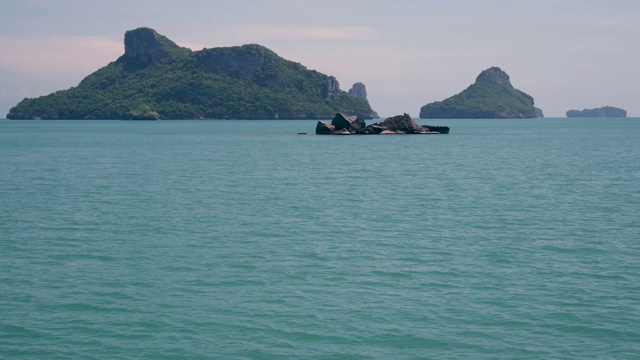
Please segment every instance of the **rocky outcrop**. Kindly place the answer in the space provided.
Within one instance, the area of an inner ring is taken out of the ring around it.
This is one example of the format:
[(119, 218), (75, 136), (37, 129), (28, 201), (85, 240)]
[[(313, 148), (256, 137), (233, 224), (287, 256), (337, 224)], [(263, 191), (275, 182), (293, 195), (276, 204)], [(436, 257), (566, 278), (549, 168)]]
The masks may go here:
[(325, 82), (322, 93), (323, 98), (329, 98), (333, 96), (335, 94), (339, 94), (340, 90), (339, 84), (336, 78), (332, 76), (328, 76), (325, 78)]
[(427, 129), (428, 133), (429, 132), (444, 134), (449, 134), (450, 129), (448, 126), (432, 125), (422, 125), (423, 128)]
[(533, 98), (527, 94), (514, 88), (510, 82), (509, 75), (498, 67), (492, 67), (482, 72), (476, 79), (475, 83), (460, 93), (441, 101), (430, 103), (421, 107), (420, 118), (532, 118), (536, 117)]
[(356, 133), (360, 131), (366, 127), (366, 124), (364, 120), (361, 116), (346, 116), (341, 113), (337, 113), (332, 120), (331, 125), (337, 130), (347, 129), (351, 133)]
[(366, 88), (364, 84), (360, 82), (356, 82), (358, 83), (353, 84), (352, 88), (348, 91), (349, 94), (355, 97), (360, 99), (367, 100), (367, 95)]
[(316, 134), (321, 135), (349, 135), (353, 134), (360, 135), (385, 134), (449, 134), (450, 128), (446, 126), (419, 125), (407, 114), (400, 115), (388, 118), (382, 122), (373, 124), (367, 126), (363, 118), (358, 116), (354, 116), (348, 117), (341, 113), (337, 113), (330, 124), (324, 121), (318, 121), (316, 128)]
[(535, 112), (536, 118), (544, 118), (544, 114), (542, 109), (535, 107)]
[(316, 128), (316, 134), (321, 135), (328, 135), (335, 134), (336, 129), (335, 128), (332, 124), (322, 121), (318, 121)]
[(182, 48), (177, 45), (172, 41), (165, 37), (159, 34), (153, 29), (144, 27), (133, 30), (130, 30), (125, 33), (124, 46), (125, 44), (125, 54), (118, 60), (123, 61), (135, 62), (140, 65), (146, 66), (161, 60), (170, 56), (172, 49), (178, 49), (182, 51), (189, 51), (188, 49)]
[(566, 112), (566, 117), (627, 117), (627, 111), (623, 109), (609, 106), (604, 107), (591, 109), (585, 109), (581, 111), (577, 110), (570, 110)]
[(424, 129), (419, 126), (409, 115), (405, 113), (404, 115), (400, 115), (392, 117), (386, 119), (381, 123), (374, 124), (387, 130), (398, 133), (406, 133), (408, 134), (424, 132)]

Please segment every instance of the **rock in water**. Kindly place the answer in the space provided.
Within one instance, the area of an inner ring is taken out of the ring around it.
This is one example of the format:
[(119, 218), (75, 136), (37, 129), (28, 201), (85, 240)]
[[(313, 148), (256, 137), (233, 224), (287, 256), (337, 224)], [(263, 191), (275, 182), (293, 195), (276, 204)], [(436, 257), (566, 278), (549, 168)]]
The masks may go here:
[(341, 113), (337, 113), (330, 124), (323, 121), (318, 121), (316, 128), (316, 134), (323, 135), (339, 135), (358, 134), (362, 135), (381, 134), (448, 134), (450, 129), (446, 126), (419, 125), (407, 114), (400, 115), (388, 118), (381, 123), (377, 123), (367, 126), (362, 117), (348, 117)]
[(473, 84), (460, 93), (442, 101), (430, 103), (421, 107), (420, 118), (532, 118), (536, 117), (533, 98), (525, 93), (514, 88), (510, 82), (510, 78), (504, 71), (497, 67), (492, 67), (482, 72)]
[(328, 135), (333, 134), (336, 130), (334, 126), (326, 122), (322, 121), (318, 121), (316, 128), (316, 134), (321, 135)]
[(366, 125), (366, 124), (363, 118), (358, 116), (350, 116), (348, 117), (341, 113), (337, 113), (330, 124), (334, 126), (335, 130), (340, 130), (345, 129), (351, 133), (357, 133), (363, 129)]
[(424, 125), (421, 127), (425, 128), (428, 132), (433, 133), (445, 134), (449, 134), (450, 129), (451, 128), (447, 126), (429, 125)]
[(389, 131), (408, 134), (424, 132), (424, 129), (417, 124), (406, 112), (405, 114), (392, 117), (386, 119), (381, 123), (373, 124), (379, 126)]

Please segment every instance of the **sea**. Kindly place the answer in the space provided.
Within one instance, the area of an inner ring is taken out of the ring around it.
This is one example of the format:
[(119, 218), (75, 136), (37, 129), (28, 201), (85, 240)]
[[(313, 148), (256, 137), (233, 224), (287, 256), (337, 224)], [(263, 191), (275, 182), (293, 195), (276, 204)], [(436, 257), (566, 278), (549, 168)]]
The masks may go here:
[(640, 359), (640, 118), (546, 119), (417, 120), (421, 124), (451, 126), (449, 135), (315, 136), (315, 121), (0, 121), (0, 359)]

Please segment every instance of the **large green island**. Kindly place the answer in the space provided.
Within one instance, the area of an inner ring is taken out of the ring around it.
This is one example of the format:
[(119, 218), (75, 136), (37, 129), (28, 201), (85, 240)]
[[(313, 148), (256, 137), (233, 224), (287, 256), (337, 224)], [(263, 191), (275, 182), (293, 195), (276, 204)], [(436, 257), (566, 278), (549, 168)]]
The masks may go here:
[[(9, 111), (7, 119), (134, 119), (139, 120), (168, 119), (331, 119), (336, 112), (372, 119), (378, 117), (366, 99), (341, 90), (336, 78), (308, 69), (302, 65), (282, 58), (272, 51), (260, 45), (248, 45), (207, 49), (196, 51), (181, 47), (166, 37), (149, 28), (139, 28), (125, 33), (125, 53), (120, 58), (86, 77), (75, 87), (37, 98), (24, 99)], [(365, 85), (357, 84), (361, 94)]]
[(492, 67), (482, 72), (476, 79), (475, 83), (458, 94), (441, 101), (434, 102), (423, 106), (420, 111), (420, 118), (529, 118), (542, 117), (542, 110), (534, 108), (534, 99), (529, 95), (513, 87), (506, 72), (497, 67)]

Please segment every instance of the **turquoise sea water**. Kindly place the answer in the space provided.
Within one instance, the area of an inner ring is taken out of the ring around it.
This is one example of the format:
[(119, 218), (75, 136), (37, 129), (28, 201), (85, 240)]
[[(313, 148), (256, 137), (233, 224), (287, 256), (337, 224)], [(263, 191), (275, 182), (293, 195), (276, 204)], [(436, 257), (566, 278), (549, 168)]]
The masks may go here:
[(638, 359), (640, 352), (640, 119), (537, 119), (533, 120), (444, 120), (428, 123), (452, 126), (451, 134), (430, 136), (315, 136), (315, 121), (0, 121), (0, 358), (49, 359), (267, 359), (271, 358), (382, 359)]

